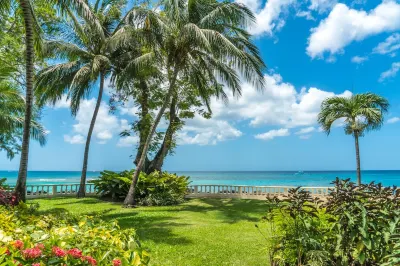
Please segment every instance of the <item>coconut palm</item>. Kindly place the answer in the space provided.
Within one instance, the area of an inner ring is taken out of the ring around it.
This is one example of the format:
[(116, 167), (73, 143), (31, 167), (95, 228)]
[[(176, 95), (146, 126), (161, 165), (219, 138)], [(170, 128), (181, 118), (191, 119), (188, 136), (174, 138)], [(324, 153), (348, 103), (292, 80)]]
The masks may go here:
[(97, 116), (102, 100), (105, 80), (110, 74), (112, 70), (112, 61), (113, 53), (109, 48), (109, 40), (117, 30), (117, 26), (126, 1), (124, 0), (116, 0), (102, 1), (98, 0), (91, 5), (87, 0), (80, 4), (86, 7), (83, 9), (90, 13), (90, 16), (78, 16), (67, 7), (64, 8), (69, 18), (63, 32), (61, 40), (49, 41), (45, 43), (45, 54), (64, 61), (46, 68), (39, 72), (36, 83), (39, 101), (42, 105), (47, 102), (54, 104), (65, 94), (70, 101), (71, 112), (75, 116), (79, 109), (81, 101), (85, 98), (89, 96), (92, 90), (98, 82), (99, 83), (95, 108), (92, 117), (86, 140), (80, 186), (77, 197), (85, 197), (85, 189), (90, 143)]
[[(7, 79), (9, 75), (13, 74), (11, 70), (0, 66), (0, 150), (4, 150), (6, 153), (8, 158), (12, 159), (21, 149), (20, 144), (22, 132), (24, 124), (25, 100), (18, 89), (17, 90), (11, 81), (10, 83)], [(31, 130), (30, 135), (32, 139), (38, 140), (41, 145), (44, 145), (46, 141), (46, 133), (44, 128), (34, 119), (31, 120)], [(33, 111), (33, 117), (36, 118), (38, 117), (36, 108)]]
[[(212, 87), (219, 88), (222, 83), (236, 95), (239, 96), (241, 92), (241, 78), (260, 89), (264, 88), (264, 81), (262, 71), (264, 65), (258, 54), (258, 50), (250, 40), (250, 34), (244, 29), (255, 20), (251, 11), (243, 5), (235, 3), (204, 0), (166, 0), (161, 2), (160, 15), (164, 19), (163, 36), (159, 55), (149, 53), (146, 57), (151, 58), (151, 62), (155, 62), (167, 77), (167, 84), (163, 103), (152, 124), (144, 146), (135, 172), (132, 178), (132, 183), (128, 194), (124, 202), (126, 206), (135, 204), (134, 198), (136, 184), (146, 158), (149, 146), (157, 127), (177, 88), (178, 82), (181, 77), (189, 78), (191, 84), (196, 84), (199, 94), (206, 96), (206, 89)], [(136, 69), (140, 69), (144, 60), (134, 60), (125, 68), (127, 74)], [(209, 107), (209, 97), (203, 97), (204, 104)], [(226, 98), (225, 91), (218, 91), (221, 97)]]
[[(33, 104), (33, 84), (34, 82), (35, 42), (38, 49), (40, 46), (40, 28), (35, 17), (33, 2), (32, 0), (0, 0), (0, 15), (11, 14), (11, 8), (15, 3), (22, 11), (22, 17), (24, 22), (25, 32), (25, 54), (26, 58), (25, 63), (26, 65), (25, 70), (26, 74), (25, 78), (26, 82), (25, 95), (25, 104), (24, 121), (22, 143), (20, 163), (17, 182), (15, 189), (17, 195), (22, 201), (26, 200), (25, 196), (27, 173), (28, 164), (29, 144), (30, 139)], [(63, 11), (65, 7), (69, 7), (74, 8), (87, 18), (92, 17), (86, 6), (86, 0), (49, 0), (60, 6), (60, 11)]]
[(384, 98), (378, 95), (371, 93), (365, 93), (361, 94), (356, 94), (349, 97), (341, 97), (337, 96), (328, 98), (321, 103), (321, 110), (318, 116), (318, 121), (324, 131), (329, 135), (331, 130), (332, 124), (339, 119), (344, 119), (344, 124), (345, 134), (353, 136), (355, 141), (357, 172), (357, 181), (360, 186), (361, 182), (361, 176), (359, 144), (359, 137), (362, 137), (367, 132), (371, 130), (378, 130), (383, 124), (384, 118), (383, 114), (387, 112), (389, 107), (388, 101)]

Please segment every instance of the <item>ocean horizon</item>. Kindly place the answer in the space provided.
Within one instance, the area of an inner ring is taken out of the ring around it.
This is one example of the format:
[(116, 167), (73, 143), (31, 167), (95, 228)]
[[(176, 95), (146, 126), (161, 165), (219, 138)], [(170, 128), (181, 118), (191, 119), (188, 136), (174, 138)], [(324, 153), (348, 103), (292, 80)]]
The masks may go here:
[[(330, 186), (332, 181), (337, 177), (344, 179), (349, 178), (356, 182), (356, 171), (348, 171), (342, 170), (340, 171), (168, 171), (175, 174), (189, 176), (190, 180), (193, 185), (243, 185), (266, 186)], [(65, 184), (77, 184), (80, 180), (81, 171), (28, 171), (27, 185), (42, 185)], [(400, 170), (366, 170), (362, 172), (362, 179), (363, 183), (368, 183), (374, 181), (382, 184), (386, 186), (400, 186)], [(19, 171), (0, 171), (0, 178), (7, 178), (8, 185), (15, 185)], [(87, 177), (88, 181), (98, 178), (100, 171), (87, 171)]]

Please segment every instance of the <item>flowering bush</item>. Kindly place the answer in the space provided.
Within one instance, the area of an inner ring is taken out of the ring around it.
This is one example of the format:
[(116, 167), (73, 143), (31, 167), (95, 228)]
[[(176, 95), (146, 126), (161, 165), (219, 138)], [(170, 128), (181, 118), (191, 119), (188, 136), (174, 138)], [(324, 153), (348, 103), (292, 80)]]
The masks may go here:
[(85, 217), (77, 218), (65, 213), (54, 215), (40, 215), (36, 212), (31, 213), (23, 203), (17, 207), (9, 209), (0, 206), (0, 265), (12, 265), (16, 266), (25, 265), (33, 266), (56, 265), (114, 265), (147, 265), (149, 260), (148, 253), (141, 248), (133, 229), (121, 230), (116, 222), (105, 222), (93, 217)]
[(3, 178), (1, 179), (0, 180), (0, 205), (7, 206), (14, 206), (18, 205), (19, 201), (19, 200), (16, 194), (15, 193), (10, 191), (10, 187), (6, 184), (6, 180), (7, 179)]

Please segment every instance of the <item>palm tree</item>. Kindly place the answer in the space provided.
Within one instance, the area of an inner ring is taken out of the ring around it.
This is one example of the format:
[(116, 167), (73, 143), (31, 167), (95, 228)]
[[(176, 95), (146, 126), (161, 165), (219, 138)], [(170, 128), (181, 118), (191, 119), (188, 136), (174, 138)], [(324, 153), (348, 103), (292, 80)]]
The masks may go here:
[(378, 95), (371, 93), (365, 93), (361, 94), (355, 94), (348, 98), (336, 96), (334, 97), (328, 98), (321, 103), (321, 110), (318, 116), (318, 122), (324, 131), (329, 135), (331, 130), (332, 124), (339, 119), (344, 119), (344, 124), (345, 134), (353, 136), (355, 141), (357, 172), (357, 181), (360, 186), (361, 182), (360, 158), (359, 145), (359, 137), (362, 137), (367, 131), (379, 129), (382, 125), (384, 120), (383, 114), (387, 112), (389, 107), (388, 101), (384, 98)]
[(109, 40), (117, 30), (116, 26), (120, 20), (121, 12), (124, 8), (125, 0), (105, 1), (98, 0), (92, 6), (86, 1), (81, 4), (90, 15), (79, 18), (67, 7), (64, 8), (70, 19), (69, 25), (73, 30), (66, 29), (63, 34), (64, 40), (49, 41), (45, 43), (45, 47), (46, 55), (53, 55), (53, 57), (60, 59), (66, 59), (67, 62), (60, 63), (46, 68), (39, 72), (36, 83), (38, 96), (42, 105), (47, 102), (55, 104), (65, 94), (67, 94), (67, 98), (71, 100), (71, 112), (75, 116), (79, 109), (81, 101), (89, 95), (96, 82), (99, 82), (98, 92), (96, 104), (92, 117), (87, 136), (84, 155), (80, 185), (77, 197), (85, 197), (86, 178), (89, 154), (90, 143), (96, 120), (103, 96), (105, 79), (110, 75), (112, 68), (112, 62), (113, 53), (110, 49)]
[[(11, 159), (21, 150), (20, 144), (24, 123), (25, 101), (19, 90), (14, 87), (12, 82), (7, 81), (7, 75), (13, 74), (3, 67), (0, 67), (0, 150), (4, 150), (7, 154), (7, 157)], [(34, 119), (38, 118), (38, 112), (35, 107), (33, 110), (33, 118), (31, 122), (31, 128), (30, 135), (32, 139), (37, 140), (43, 146), (46, 142), (46, 133), (44, 128)]]
[[(146, 159), (149, 146), (160, 120), (166, 109), (171, 103), (171, 99), (176, 91), (180, 78), (184, 77), (190, 80), (191, 85), (195, 83), (205, 105), (209, 107), (209, 97), (204, 93), (209, 87), (220, 88), (222, 83), (227, 88), (231, 89), (234, 94), (239, 96), (241, 92), (241, 82), (239, 76), (260, 89), (264, 88), (264, 81), (262, 71), (264, 64), (258, 54), (258, 50), (250, 40), (250, 34), (244, 29), (255, 20), (251, 11), (243, 5), (235, 3), (204, 0), (166, 0), (162, 1), (161, 16), (165, 19), (163, 37), (159, 48), (160, 52), (152, 50), (153, 54), (145, 55), (162, 68), (167, 77), (167, 86), (164, 101), (152, 124), (144, 146), (127, 196), (124, 202), (125, 206), (135, 205), (135, 190), (139, 175)], [(126, 71), (128, 73), (143, 66), (143, 60), (134, 60), (127, 66)], [(218, 91), (220, 96), (226, 99), (225, 91)]]
[[(35, 17), (33, 4), (31, 0), (0, 0), (0, 14), (10, 14), (10, 10), (13, 4), (18, 4), (20, 9), (22, 10), (22, 16), (24, 21), (25, 35), (25, 70), (26, 74), (25, 78), (26, 82), (25, 95), (25, 106), (23, 132), (20, 164), (15, 191), (17, 195), (22, 201), (26, 200), (25, 196), (27, 173), (30, 136), (32, 123), (33, 97), (33, 93), (35, 52), (35, 36), (37, 49), (40, 47), (40, 28)], [(70, 6), (81, 12), (87, 18), (91, 18), (90, 14), (85, 7), (86, 0), (49, 0), (60, 6), (62, 11), (65, 6)]]

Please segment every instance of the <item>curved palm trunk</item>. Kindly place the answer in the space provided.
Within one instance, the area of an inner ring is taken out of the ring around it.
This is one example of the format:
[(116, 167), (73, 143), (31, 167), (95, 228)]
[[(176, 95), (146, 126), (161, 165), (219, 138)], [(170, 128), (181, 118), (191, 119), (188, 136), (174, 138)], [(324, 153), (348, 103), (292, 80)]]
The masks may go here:
[(150, 163), (148, 167), (145, 172), (148, 174), (153, 173), (151, 172), (157, 171), (161, 172), (165, 157), (166, 157), (171, 147), (172, 141), (173, 141), (173, 137), (177, 127), (179, 120), (176, 113), (176, 108), (177, 98), (175, 94), (174, 96), (171, 103), (170, 110), (170, 122), (165, 134), (163, 142), (160, 148), (154, 158)]
[(100, 75), (100, 86), (97, 100), (94, 112), (91, 121), (86, 141), (82, 171), (80, 184), (79, 189), (77, 196), (79, 198), (85, 197), (86, 187), (86, 181), (87, 169), (89, 153), (91, 138), (95, 124), (97, 116), (100, 106), (102, 100), (104, 85), (105, 76), (102, 72)]
[(31, 120), (32, 116), (33, 94), (34, 61), (34, 50), (33, 27), (33, 17), (31, 8), (29, 0), (20, 0), (20, 5), (23, 12), (24, 22), (25, 26), (26, 44), (26, 102), (23, 133), (21, 153), (20, 164), (17, 181), (15, 189), (16, 194), (18, 195), (19, 199), (25, 202), (26, 200), (26, 183), (27, 179), (28, 159), (29, 152), (30, 134)]
[(355, 141), (356, 155), (357, 171), (357, 181), (358, 185), (361, 185), (361, 173), (360, 160), (359, 143), (359, 138), (358, 133), (355, 133)]
[(135, 191), (137, 182), (141, 171), (142, 171), (143, 167), (147, 154), (151, 140), (160, 121), (162, 116), (170, 102), (174, 89), (178, 72), (179, 70), (175, 69), (168, 91), (163, 104), (157, 115), (148, 135), (141, 155), (132, 179), (132, 182), (128, 193), (124, 201), (125, 206), (135, 206)]

